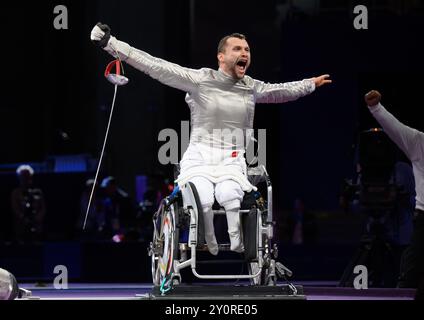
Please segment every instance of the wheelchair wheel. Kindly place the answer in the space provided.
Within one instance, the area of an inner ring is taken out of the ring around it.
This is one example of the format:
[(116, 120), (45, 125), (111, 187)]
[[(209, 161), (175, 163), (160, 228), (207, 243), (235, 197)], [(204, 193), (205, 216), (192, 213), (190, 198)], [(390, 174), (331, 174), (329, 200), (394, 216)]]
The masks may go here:
[(159, 213), (154, 221), (154, 226), (155, 230), (153, 236), (153, 242), (151, 243), (152, 273), (153, 284), (156, 286), (162, 285), (165, 279), (169, 280), (172, 274), (173, 270), (174, 259), (176, 258), (178, 235), (176, 224), (176, 211), (175, 205), (170, 205), (169, 208), (163, 210)]

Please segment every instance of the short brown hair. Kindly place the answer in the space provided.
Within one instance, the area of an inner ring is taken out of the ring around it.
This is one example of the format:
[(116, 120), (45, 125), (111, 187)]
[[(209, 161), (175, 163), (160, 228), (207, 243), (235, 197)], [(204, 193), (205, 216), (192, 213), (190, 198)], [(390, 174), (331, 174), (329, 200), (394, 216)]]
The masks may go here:
[(247, 40), (247, 38), (245, 35), (239, 33), (235, 33), (226, 36), (220, 40), (218, 47), (218, 53), (223, 53), (227, 44), (227, 40), (230, 38), (237, 38), (243, 40)]

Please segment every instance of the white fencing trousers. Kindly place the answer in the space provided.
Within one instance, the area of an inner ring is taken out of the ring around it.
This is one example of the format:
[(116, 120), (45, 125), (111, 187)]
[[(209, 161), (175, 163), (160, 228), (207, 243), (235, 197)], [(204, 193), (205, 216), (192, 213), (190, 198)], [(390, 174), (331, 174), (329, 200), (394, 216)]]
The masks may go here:
[(205, 177), (193, 177), (190, 181), (194, 184), (198, 192), (204, 214), (205, 228), (205, 239), (210, 252), (215, 255), (218, 253), (218, 246), (215, 235), (213, 222), (214, 218), (212, 207), (215, 200), (225, 209), (227, 218), (228, 230), (232, 251), (241, 252), (244, 250), (242, 242), (240, 223), (240, 214), (239, 212), (244, 193), (240, 185), (236, 182), (232, 180), (226, 180), (215, 185)]

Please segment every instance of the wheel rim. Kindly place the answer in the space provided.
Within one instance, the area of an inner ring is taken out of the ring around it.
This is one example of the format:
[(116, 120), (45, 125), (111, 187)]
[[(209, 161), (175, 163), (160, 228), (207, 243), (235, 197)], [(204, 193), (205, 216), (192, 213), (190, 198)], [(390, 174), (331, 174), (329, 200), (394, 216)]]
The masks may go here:
[(168, 216), (166, 216), (164, 220), (163, 231), (164, 245), (164, 249), (163, 256), (159, 258), (159, 264), (160, 274), (163, 279), (167, 274), (168, 274), (170, 262), (172, 258), (172, 253), (169, 248), (172, 241), (172, 236), (170, 233), (172, 228), (170, 220)]
[[(172, 205), (168, 210), (162, 212), (154, 223), (155, 230), (159, 232), (154, 232), (153, 237), (152, 259), (151, 263), (152, 267), (152, 277), (154, 285), (160, 286), (162, 282), (172, 271), (174, 255), (174, 234), (175, 230), (174, 221), (174, 209)], [(154, 248), (160, 244), (161, 242), (163, 246), (162, 252), (155, 252)]]
[(173, 262), (174, 258), (174, 240), (175, 236), (174, 215), (174, 209), (172, 205), (169, 211), (166, 212), (163, 218), (163, 225), (162, 230), (160, 236), (163, 241), (163, 255), (158, 257), (158, 272), (160, 280), (158, 281), (162, 282), (172, 271)]

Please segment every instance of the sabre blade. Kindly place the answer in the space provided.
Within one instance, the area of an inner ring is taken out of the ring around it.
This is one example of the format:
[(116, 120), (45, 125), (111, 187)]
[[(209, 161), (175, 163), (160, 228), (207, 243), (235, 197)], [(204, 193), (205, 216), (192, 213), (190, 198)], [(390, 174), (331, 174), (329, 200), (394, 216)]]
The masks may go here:
[(118, 85), (115, 85), (114, 95), (111, 110), (109, 117), (107, 128), (100, 157), (95, 177), (93, 186), (91, 192), (88, 205), (86, 211), (86, 213), (83, 226), (83, 231), (85, 231), (86, 227), (92, 200), (97, 183), (98, 178), (103, 159), (109, 133), (112, 117), (115, 105), (116, 98)]

